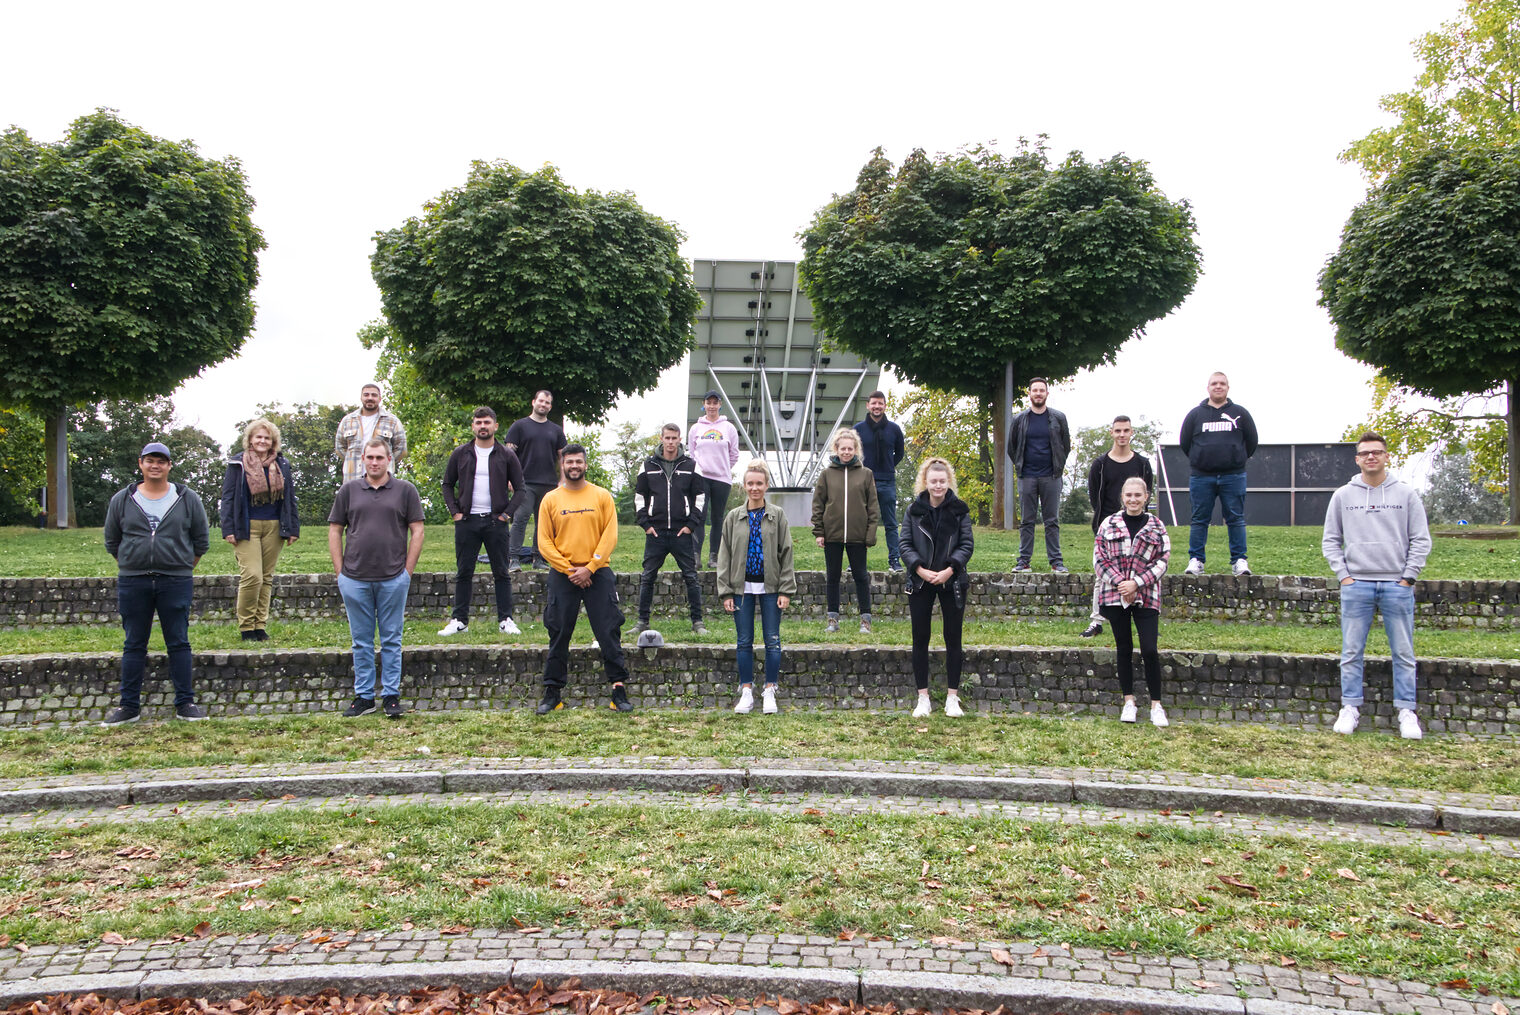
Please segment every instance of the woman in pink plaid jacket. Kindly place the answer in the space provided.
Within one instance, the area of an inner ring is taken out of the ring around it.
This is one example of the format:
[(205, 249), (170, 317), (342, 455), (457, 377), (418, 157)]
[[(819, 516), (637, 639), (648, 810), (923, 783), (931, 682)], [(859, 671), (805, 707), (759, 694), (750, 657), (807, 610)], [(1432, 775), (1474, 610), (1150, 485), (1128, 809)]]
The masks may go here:
[(1117, 668), (1124, 700), (1120, 721), (1134, 723), (1138, 714), (1134, 694), (1131, 621), (1138, 636), (1151, 708), (1151, 722), (1158, 727), (1170, 725), (1161, 701), (1159, 654), (1157, 648), (1160, 602), (1160, 584), (1167, 569), (1170, 553), (1169, 535), (1159, 519), (1145, 510), (1150, 492), (1144, 480), (1135, 476), (1125, 481), (1121, 496), (1123, 510), (1101, 521), (1095, 537), (1095, 581), (1099, 586), (1099, 612), (1111, 626), (1117, 651)]

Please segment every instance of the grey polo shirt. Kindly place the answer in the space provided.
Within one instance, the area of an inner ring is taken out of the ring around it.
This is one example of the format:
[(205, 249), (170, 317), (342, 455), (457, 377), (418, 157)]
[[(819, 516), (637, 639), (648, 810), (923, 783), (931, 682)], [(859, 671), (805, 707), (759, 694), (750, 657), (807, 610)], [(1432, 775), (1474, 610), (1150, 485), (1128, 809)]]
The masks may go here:
[(374, 488), (362, 477), (344, 484), (337, 491), (328, 521), (347, 527), (342, 573), (353, 580), (382, 581), (394, 578), (405, 569), (408, 524), (425, 520), (419, 493), (412, 483), (388, 475), (385, 484)]

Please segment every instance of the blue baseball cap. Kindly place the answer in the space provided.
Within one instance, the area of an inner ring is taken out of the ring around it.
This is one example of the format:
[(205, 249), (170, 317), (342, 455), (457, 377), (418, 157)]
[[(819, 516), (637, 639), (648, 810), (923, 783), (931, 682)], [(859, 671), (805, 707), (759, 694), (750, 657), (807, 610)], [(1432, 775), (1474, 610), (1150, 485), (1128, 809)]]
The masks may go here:
[(155, 441), (147, 444), (143, 447), (138, 457), (141, 458), (156, 454), (172, 461), (172, 456), (167, 446), (160, 442)]

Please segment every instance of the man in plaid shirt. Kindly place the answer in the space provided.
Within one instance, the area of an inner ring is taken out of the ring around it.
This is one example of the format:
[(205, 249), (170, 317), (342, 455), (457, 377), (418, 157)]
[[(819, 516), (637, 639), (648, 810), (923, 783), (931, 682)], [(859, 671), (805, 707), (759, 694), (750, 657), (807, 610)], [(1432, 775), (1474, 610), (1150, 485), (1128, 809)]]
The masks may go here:
[(370, 382), (361, 388), (361, 407), (345, 415), (338, 425), (334, 445), (335, 454), (343, 459), (343, 484), (364, 476), (362, 456), (364, 446), (370, 439), (378, 438), (386, 442), (390, 449), (393, 466), (407, 454), (407, 441), (404, 427), (396, 417), (381, 410), (382, 391), (378, 383)]

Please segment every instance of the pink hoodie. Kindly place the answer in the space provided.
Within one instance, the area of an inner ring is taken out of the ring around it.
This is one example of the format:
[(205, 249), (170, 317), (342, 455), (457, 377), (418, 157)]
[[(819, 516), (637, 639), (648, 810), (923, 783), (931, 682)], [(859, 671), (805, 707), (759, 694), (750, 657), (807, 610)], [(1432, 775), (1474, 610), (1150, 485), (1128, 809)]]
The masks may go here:
[(709, 422), (704, 415), (694, 423), (689, 433), (687, 444), (688, 452), (696, 462), (699, 472), (705, 477), (723, 482), (732, 483), (732, 471), (739, 458), (739, 443), (736, 429), (723, 414), (719, 416), (716, 422)]

